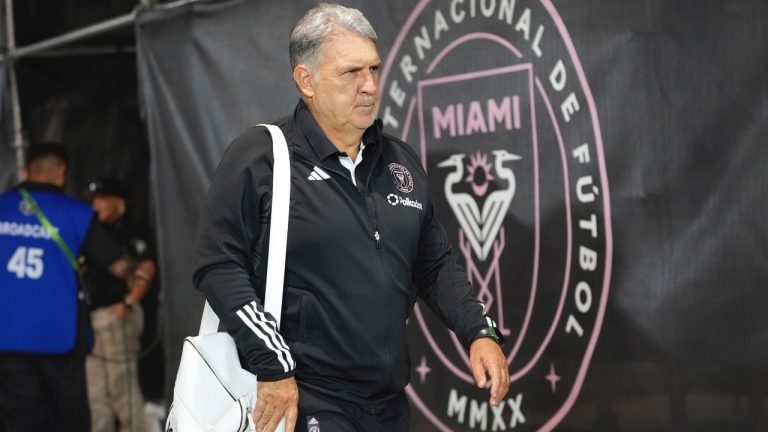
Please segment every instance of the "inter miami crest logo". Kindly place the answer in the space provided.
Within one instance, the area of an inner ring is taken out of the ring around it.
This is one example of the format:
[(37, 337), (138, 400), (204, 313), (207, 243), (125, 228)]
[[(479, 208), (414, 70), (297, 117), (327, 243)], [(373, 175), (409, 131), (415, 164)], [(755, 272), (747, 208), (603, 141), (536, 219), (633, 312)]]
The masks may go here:
[(391, 163), (389, 166), (390, 172), (392, 173), (395, 185), (397, 189), (401, 192), (406, 193), (410, 193), (413, 189), (413, 181), (412, 176), (408, 170), (408, 169), (401, 165), (396, 163)]
[[(462, 255), (477, 298), (483, 302), (507, 340), (506, 351), (512, 384), (506, 400), (497, 407), (488, 406), (488, 392), (475, 387), (465, 346), (432, 314), (418, 304), (409, 323), (414, 368), (407, 392), (417, 410), (416, 419), (443, 431), (551, 430), (564, 422), (580, 393), (600, 333), (609, 287), (612, 247), (607, 179), (597, 110), (573, 43), (561, 17), (549, 0), (448, 1), (421, 0), (406, 21), (397, 38), (382, 73), (382, 119), (388, 131), (417, 147), (429, 177), (436, 208), (451, 240)], [(399, 190), (407, 184), (405, 178), (390, 167)]]

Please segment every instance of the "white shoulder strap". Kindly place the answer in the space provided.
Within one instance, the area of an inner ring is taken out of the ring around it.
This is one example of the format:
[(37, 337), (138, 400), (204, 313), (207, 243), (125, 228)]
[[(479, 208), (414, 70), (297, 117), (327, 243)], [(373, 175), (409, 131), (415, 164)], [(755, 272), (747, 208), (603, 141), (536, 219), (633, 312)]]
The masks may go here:
[(286, 140), (280, 128), (273, 125), (265, 125), (272, 136), (274, 157), (273, 178), (273, 188), (271, 210), (269, 247), (265, 299), (264, 305), (265, 311), (273, 315), (277, 322), (278, 328), (281, 320), (281, 310), (283, 295), (289, 212), (290, 194), (290, 159)]
[[(280, 128), (275, 125), (264, 125), (268, 130), (272, 138), (274, 159), (273, 176), (273, 187), (270, 224), (270, 232), (264, 309), (276, 319), (279, 328), (280, 323), (283, 294), (290, 196), (290, 159), (286, 140)], [(215, 333), (218, 329), (219, 319), (206, 300), (201, 321), (199, 335)]]

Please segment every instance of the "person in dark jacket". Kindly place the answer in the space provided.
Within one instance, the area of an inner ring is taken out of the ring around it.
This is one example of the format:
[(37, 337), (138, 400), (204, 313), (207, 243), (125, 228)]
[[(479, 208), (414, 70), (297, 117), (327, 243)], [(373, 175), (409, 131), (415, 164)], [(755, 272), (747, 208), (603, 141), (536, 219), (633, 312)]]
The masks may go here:
[(90, 424), (85, 373), (85, 358), (88, 348), (86, 294), (77, 282), (78, 255), (82, 254), (117, 277), (131, 280), (147, 270), (146, 265), (122, 254), (119, 247), (109, 239), (88, 205), (66, 196), (63, 191), (68, 159), (63, 146), (56, 143), (41, 143), (30, 146), (25, 167), (26, 180), (10, 191), (0, 196), (0, 336), (0, 429), (6, 432), (49, 431), (90, 431)]
[(377, 37), (369, 22), (358, 10), (323, 3), (306, 13), (292, 30), (289, 49), (293, 77), (301, 98), (293, 114), (276, 122), (285, 135), (291, 154), (291, 197), (282, 321), (278, 331), (273, 317), (262, 306), (266, 268), (273, 160), (270, 136), (264, 127), (249, 128), (230, 145), (217, 169), (200, 222), (194, 280), (246, 358), (246, 367), (258, 376), (257, 401), (253, 415), (257, 431), (272, 431), (284, 416), (287, 430), (396, 431), (408, 429), (409, 410), (404, 390), (410, 379), (410, 363), (405, 324), (418, 297), (422, 299), (459, 338), (469, 351), (472, 372), (478, 386), (484, 387), (490, 378), (490, 404), (498, 405), (509, 388), (508, 367), (493, 320), (485, 315), (485, 307), (472, 297), (472, 289), (435, 213), (426, 175), (415, 152), (405, 143), (383, 132), (381, 120), (376, 120), (380, 102), (379, 73), (381, 62), (375, 45)]
[(116, 277), (98, 266), (89, 267), (84, 277), (91, 293), (91, 318), (95, 342), (93, 349), (86, 361), (89, 403), (91, 411), (92, 432), (110, 432), (115, 430), (115, 421), (119, 421), (119, 430), (126, 432), (141, 432), (145, 431), (144, 400), (139, 383), (138, 362), (142, 334), (144, 327), (144, 312), (140, 302), (151, 287), (155, 272), (151, 242), (146, 230), (132, 222), (128, 216), (129, 188), (126, 183), (116, 177), (107, 177), (88, 185), (92, 198), (92, 207), (109, 236), (134, 260), (147, 262), (147, 269), (142, 274), (127, 281)]

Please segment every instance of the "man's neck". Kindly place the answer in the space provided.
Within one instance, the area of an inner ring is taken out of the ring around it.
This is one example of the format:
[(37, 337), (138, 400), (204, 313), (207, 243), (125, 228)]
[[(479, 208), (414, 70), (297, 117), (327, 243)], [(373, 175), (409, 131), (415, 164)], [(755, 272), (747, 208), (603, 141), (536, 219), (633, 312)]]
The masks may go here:
[(339, 150), (342, 152), (346, 154), (352, 161), (356, 161), (357, 159), (358, 154), (360, 150), (360, 142), (362, 141), (357, 141), (357, 144), (353, 146), (349, 146), (344, 149), (345, 150)]
[(122, 216), (118, 216), (118, 217), (111, 218), (108, 220), (100, 221), (103, 226), (109, 231), (113, 230), (120, 222), (122, 220)]
[(345, 153), (354, 161), (357, 157), (362, 139), (362, 132), (358, 133), (356, 131), (353, 133), (332, 133), (335, 131), (327, 131), (321, 126), (320, 126), (326, 136), (333, 145), (341, 152)]
[(50, 184), (62, 188), (64, 184), (63, 178), (57, 175), (53, 175), (38, 173), (29, 173), (26, 179), (26, 181), (37, 183)]
[(354, 161), (358, 153), (364, 130), (348, 129), (340, 130), (326, 126), (319, 115), (315, 110), (311, 99), (309, 100), (304, 99), (304, 103), (308, 110), (323, 133), (338, 151), (345, 153)]

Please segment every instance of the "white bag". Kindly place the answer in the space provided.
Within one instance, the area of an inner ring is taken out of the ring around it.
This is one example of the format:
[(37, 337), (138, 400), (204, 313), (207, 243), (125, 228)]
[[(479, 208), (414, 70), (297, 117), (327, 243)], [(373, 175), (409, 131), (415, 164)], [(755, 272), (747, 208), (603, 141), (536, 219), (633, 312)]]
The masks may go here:
[[(225, 332), (217, 332), (219, 319), (206, 301), (198, 336), (185, 338), (174, 388), (174, 395), (166, 423), (166, 432), (239, 432), (254, 431), (252, 412), (255, 405), (257, 379), (255, 375), (241, 368), (234, 340)], [(288, 148), (281, 130), (274, 125), (264, 125), (272, 135), (274, 160), (272, 207), (264, 309), (275, 317), (278, 327), (280, 322), (290, 195), (290, 169)], [(283, 432), (285, 419), (282, 420), (276, 431)]]

